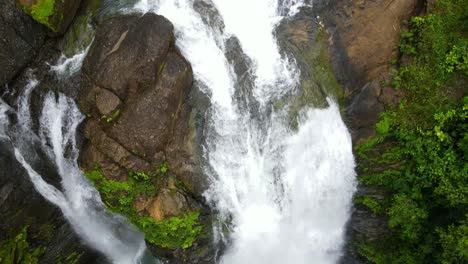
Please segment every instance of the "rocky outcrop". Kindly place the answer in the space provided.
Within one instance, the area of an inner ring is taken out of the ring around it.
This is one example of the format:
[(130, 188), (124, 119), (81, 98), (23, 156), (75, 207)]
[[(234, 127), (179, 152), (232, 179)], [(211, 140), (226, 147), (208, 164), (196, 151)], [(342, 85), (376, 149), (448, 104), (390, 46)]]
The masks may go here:
[(334, 1), (324, 16), (328, 25), (328, 29), (333, 56), (332, 61), (336, 75), (348, 95), (346, 106), (346, 112), (354, 142), (367, 137), (373, 133), (373, 126), (387, 105), (398, 101), (399, 95), (389, 84), (391, 78), (388, 74), (392, 68), (391, 61), (399, 56), (398, 47), (401, 28), (410, 17), (419, 13), (424, 5), (422, 0), (381, 0), (373, 1), (351, 0)]
[(42, 27), (24, 13), (14, 0), (2, 0), (0, 3), (0, 95), (5, 84), (12, 80), (32, 59), (44, 42), (45, 37), (45, 33)]
[[(81, 109), (89, 117), (84, 125), (84, 134), (87, 140), (81, 154), (81, 159), (84, 170), (93, 170), (97, 165), (105, 178), (123, 182), (128, 179), (131, 172), (140, 172), (149, 175), (165, 175), (164, 177), (158, 176), (154, 183), (157, 194), (152, 197), (141, 197), (132, 205), (139, 215), (148, 215), (157, 221), (176, 216), (184, 216), (187, 212), (203, 210), (204, 206), (200, 198), (207, 185), (206, 180), (199, 172), (200, 168), (195, 160), (194, 131), (191, 106), (187, 103), (192, 86), (193, 78), (191, 66), (176, 48), (172, 24), (164, 17), (154, 14), (146, 14), (142, 16), (131, 15), (114, 17), (106, 20), (98, 26), (95, 39), (85, 59), (82, 70), (82, 82), (78, 102)], [(183, 258), (190, 263), (188, 253), (165, 251), (159, 248), (157, 254), (173, 258)]]
[[(94, 167), (95, 163), (100, 163), (97, 151), (123, 170), (118, 173), (109, 173), (105, 176), (124, 179), (127, 170), (139, 171), (148, 173), (167, 162), (177, 175), (192, 174), (196, 166), (191, 157), (193, 153), (189, 118), (191, 109), (187, 102), (193, 79), (191, 67), (175, 48), (172, 24), (160, 15), (148, 14), (142, 17), (134, 16), (117, 17), (108, 20), (100, 26), (93, 44), (85, 60), (83, 67), (84, 80), (79, 98), (81, 109), (90, 116), (85, 129), (85, 135), (91, 142), (83, 153), (84, 164)], [(200, 195), (204, 188), (204, 183), (181, 176), (180, 180), (195, 194)]]
[[(402, 95), (389, 85), (392, 78), (388, 75), (392, 67), (390, 62), (400, 56), (398, 49), (401, 28), (406, 20), (422, 11), (425, 1), (415, 0), (378, 0), (374, 1), (352, 0), (341, 0), (330, 3), (324, 15), (326, 21), (333, 67), (337, 78), (344, 88), (346, 93), (345, 108), (346, 121), (351, 132), (354, 144), (357, 144), (375, 133), (375, 125), (380, 115), (387, 107), (398, 103)], [(385, 234), (387, 230), (385, 219), (376, 216), (363, 206), (356, 205), (353, 209), (351, 220), (348, 227), (348, 238), (345, 257), (344, 255), (341, 263), (366, 263), (365, 259), (359, 258), (359, 244), (374, 240)], [(381, 190), (359, 186), (356, 196), (368, 196), (382, 199), (384, 195)]]
[(80, 5), (81, 0), (50, 0), (46, 1), (38, 0), (18, 0), (19, 4), (23, 7), (21, 8), (34, 19), (48, 28), (53, 32), (60, 35), (64, 33), (72, 21)]

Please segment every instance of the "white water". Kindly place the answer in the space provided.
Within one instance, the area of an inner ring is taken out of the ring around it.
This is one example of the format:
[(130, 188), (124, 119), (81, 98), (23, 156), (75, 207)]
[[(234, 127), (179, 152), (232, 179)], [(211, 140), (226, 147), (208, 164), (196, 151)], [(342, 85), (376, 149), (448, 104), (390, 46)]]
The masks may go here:
[[(193, 0), (142, 0), (134, 7), (141, 11), (152, 11), (167, 17), (175, 26), (177, 44), (186, 58), (191, 62), (197, 83), (211, 99), (211, 107), (207, 114), (209, 127), (205, 133), (205, 154), (208, 162), (206, 171), (212, 181), (210, 189), (206, 193), (206, 198), (217, 208), (221, 220), (230, 223), (230, 237), (226, 238), (220, 228), (217, 233), (222, 240), (231, 242), (220, 262), (228, 264), (252, 263), (269, 264), (336, 263), (341, 255), (341, 248), (344, 242), (344, 231), (355, 186), (354, 162), (349, 134), (341, 119), (338, 106), (329, 99), (330, 108), (324, 109), (303, 109), (297, 131), (290, 130), (284, 111), (269, 113), (273, 100), (296, 88), (300, 74), (293, 61), (280, 51), (274, 33), (275, 28), (284, 17), (296, 14), (303, 1), (285, 1), (280, 5), (274, 0), (204, 0), (216, 8), (224, 24), (202, 19), (204, 15), (195, 10)], [(226, 57), (225, 41), (232, 36), (237, 37), (247, 58), (253, 64), (250, 70), (254, 79), (253, 98), (242, 98), (256, 101), (260, 107), (253, 116), (234, 96), (237, 79)]]
[(91, 43), (89, 46), (80, 52), (74, 55), (70, 58), (67, 58), (63, 53), (61, 56), (58, 60), (56, 65), (51, 65), (50, 68), (52, 72), (55, 72), (56, 76), (60, 78), (65, 79), (75, 74), (80, 70), (84, 60), (88, 52), (91, 45)]
[[(146, 248), (143, 236), (132, 227), (130, 227), (122, 217), (110, 214), (106, 211), (99, 194), (86, 179), (77, 164), (78, 152), (76, 145), (76, 134), (77, 127), (84, 118), (73, 101), (61, 93), (57, 96), (50, 92), (45, 98), (39, 120), (39, 133), (33, 133), (30, 103), (30, 95), (39, 82), (32, 78), (18, 99), (18, 109), (16, 113), (18, 123), (16, 129), (8, 129), (9, 121), (6, 113), (15, 111), (4, 102), (0, 100), (0, 136), (10, 139), (14, 147), (14, 155), (27, 172), (36, 190), (49, 201), (60, 208), (64, 215), (78, 235), (90, 246), (103, 253), (112, 263), (123, 264), (138, 263)], [(34, 152), (34, 145), (39, 145), (49, 159), (54, 164), (61, 179), (61, 186), (60, 190), (45, 181), (43, 177), (35, 170), (31, 164), (37, 163), (38, 156)]]

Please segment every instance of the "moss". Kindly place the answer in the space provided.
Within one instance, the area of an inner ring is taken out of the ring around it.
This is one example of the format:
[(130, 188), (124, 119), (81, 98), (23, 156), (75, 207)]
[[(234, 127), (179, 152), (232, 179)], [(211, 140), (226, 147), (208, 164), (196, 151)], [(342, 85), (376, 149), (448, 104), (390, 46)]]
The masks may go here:
[(302, 75), (299, 91), (294, 94), (288, 95), (275, 103), (275, 108), (280, 109), (287, 107), (289, 119), (293, 127), (297, 127), (297, 118), (300, 111), (306, 107), (327, 107), (326, 97), (331, 97), (337, 100), (341, 100), (343, 96), (342, 88), (336, 79), (330, 65), (324, 29), (318, 28), (315, 32), (315, 39), (310, 41), (307, 45), (300, 47), (289, 45), (289, 47), (296, 56), (299, 65), (301, 65)]
[(79, 53), (84, 50), (92, 43), (95, 33), (95, 27), (93, 24), (94, 20), (98, 14), (101, 4), (101, 0), (91, 0), (87, 1), (83, 10), (75, 19), (73, 23), (68, 31), (65, 36), (65, 42), (63, 51), (65, 56), (69, 58)]
[(169, 171), (168, 165), (164, 163), (151, 175), (142, 172), (130, 171), (129, 174), (130, 178), (126, 181), (120, 182), (106, 179), (102, 174), (98, 168), (92, 171), (84, 173), (85, 175), (101, 193), (103, 201), (110, 210), (124, 216), (141, 231), (149, 242), (163, 248), (175, 249), (176, 248), (189, 248), (198, 237), (202, 229), (198, 221), (199, 216), (199, 212), (187, 212), (183, 217), (172, 217), (158, 221), (154, 219), (149, 215), (136, 212), (134, 205), (138, 199), (143, 197), (148, 198), (154, 197), (157, 192), (155, 185), (156, 177), (164, 174)]
[(11, 264), (21, 264), (25, 263), (30, 264), (37, 264), (39, 257), (45, 252), (45, 247), (40, 247), (34, 248), (29, 245), (28, 240), (28, 226), (25, 226), (19, 233), (6, 241), (0, 243), (0, 263)]
[(57, 260), (57, 264), (76, 264), (78, 263), (80, 259), (83, 254), (84, 253), (73, 252), (69, 254), (69, 255), (62, 259)]
[(113, 114), (109, 116), (105, 115), (103, 115), (102, 114), (101, 119), (107, 121), (105, 122), (110, 123), (116, 120), (120, 115), (120, 109), (118, 109), (112, 113)]
[(58, 30), (54, 27), (54, 26), (50, 24), (49, 19), (54, 15), (55, 9), (55, 4), (56, 0), (38, 0), (36, 4), (32, 5), (29, 10), (30, 15), (37, 21), (42, 24), (46, 26), (55, 32)]

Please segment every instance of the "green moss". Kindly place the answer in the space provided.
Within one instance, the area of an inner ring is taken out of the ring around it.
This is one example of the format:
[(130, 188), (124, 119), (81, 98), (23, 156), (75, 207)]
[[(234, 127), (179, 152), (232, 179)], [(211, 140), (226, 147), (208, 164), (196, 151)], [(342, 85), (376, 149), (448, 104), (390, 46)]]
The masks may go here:
[(164, 248), (181, 248), (185, 249), (190, 247), (197, 238), (202, 229), (198, 221), (199, 216), (199, 212), (191, 212), (182, 217), (172, 217), (159, 221), (155, 221), (151, 216), (138, 217), (134, 218), (136, 226), (145, 234), (145, 238), (150, 242)]
[(69, 58), (83, 51), (92, 43), (95, 33), (94, 19), (95, 19), (97, 15), (101, 5), (101, 0), (89, 0), (84, 3), (85, 5), (84, 10), (81, 15), (77, 16), (67, 32), (65, 36), (65, 43), (63, 51), (65, 56)]
[(155, 196), (157, 192), (155, 185), (155, 176), (167, 173), (168, 167), (164, 162), (158, 169), (154, 175), (149, 175), (145, 173), (132, 171), (128, 173), (131, 177), (126, 181), (120, 182), (106, 179), (98, 169), (85, 173), (85, 175), (95, 186), (100, 191), (103, 201), (111, 211), (118, 213), (124, 216), (140, 230), (148, 241), (160, 247), (173, 249), (176, 248), (188, 248), (196, 240), (202, 229), (198, 221), (199, 216), (199, 212), (188, 212), (185, 216), (179, 217), (173, 217), (158, 221), (147, 215), (142, 215), (136, 212), (134, 208), (134, 204), (138, 198), (145, 197), (149, 198)]
[(50, 17), (54, 15), (55, 5), (55, 1), (57, 0), (38, 0), (37, 3), (30, 8), (30, 15), (37, 21), (42, 24), (46, 26), (55, 32), (57, 29), (52, 26), (49, 21)]
[(62, 259), (59, 259), (57, 262), (57, 264), (76, 264), (78, 263), (80, 259), (83, 254), (84, 253), (73, 252), (69, 254), (69, 255)]
[(27, 237), (28, 237), (28, 226), (26, 226), (16, 235), (10, 239), (1, 243), (0, 244), (0, 263), (11, 264), (21, 264), (25, 263), (30, 264), (37, 264), (39, 258), (43, 253), (45, 249), (44, 247), (38, 247), (34, 249), (29, 245)]
[(107, 121), (105, 122), (110, 123), (116, 120), (120, 115), (120, 109), (118, 109), (112, 113), (113, 114), (109, 116), (105, 115), (103, 115), (102, 114), (101, 119)]
[(301, 66), (302, 75), (300, 87), (295, 94), (290, 94), (279, 100), (275, 104), (275, 108), (280, 109), (288, 107), (288, 115), (294, 128), (297, 124), (297, 118), (300, 111), (306, 107), (324, 107), (329, 106), (325, 97), (330, 97), (340, 101), (343, 95), (342, 89), (335, 77), (330, 65), (324, 29), (318, 28), (315, 33), (315, 39), (311, 41), (304, 46), (297, 47), (293, 45), (288, 46), (296, 56), (298, 62)]

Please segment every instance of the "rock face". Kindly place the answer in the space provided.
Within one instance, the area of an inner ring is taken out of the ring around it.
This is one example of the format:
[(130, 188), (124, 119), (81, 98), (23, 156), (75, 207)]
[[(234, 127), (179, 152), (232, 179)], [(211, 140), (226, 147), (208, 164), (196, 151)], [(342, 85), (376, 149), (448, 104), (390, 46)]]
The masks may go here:
[(2, 0), (0, 3), (0, 92), (3, 88), (3, 86), (22, 70), (31, 60), (43, 43), (45, 38), (45, 33), (42, 27), (21, 11), (23, 10), (16, 4), (15, 0)]
[[(392, 66), (389, 62), (399, 56), (398, 46), (402, 24), (412, 16), (419, 14), (425, 5), (423, 0), (377, 0), (373, 1), (353, 0), (340, 0), (329, 4), (327, 11), (324, 15), (330, 36), (329, 40), (332, 57), (332, 65), (338, 80), (344, 87), (345, 91), (348, 95), (345, 104), (346, 121), (351, 132), (354, 144), (358, 143), (375, 133), (375, 125), (380, 115), (388, 106), (398, 103), (401, 95), (389, 85), (391, 78), (388, 74)], [(348, 243), (342, 263), (366, 263), (366, 261), (360, 258), (358, 252), (359, 244), (373, 240), (381, 236), (387, 231), (385, 219), (376, 216), (362, 206), (354, 206), (348, 229)], [(380, 198), (384, 195), (381, 191), (359, 185), (357, 196), (365, 195)]]
[[(82, 83), (78, 100), (80, 108), (89, 117), (84, 125), (84, 134), (87, 140), (81, 154), (81, 162), (84, 170), (93, 170), (97, 164), (105, 178), (121, 181), (128, 179), (130, 171), (152, 174), (163, 166), (169, 167), (169, 175), (158, 180), (156, 197), (141, 197), (133, 205), (136, 212), (142, 215), (149, 215), (158, 221), (174, 216), (182, 216), (187, 212), (201, 209), (204, 205), (198, 201), (207, 185), (194, 158), (194, 129), (191, 118), (191, 106), (187, 103), (192, 86), (193, 78), (191, 66), (176, 48), (172, 24), (162, 16), (148, 13), (142, 16), (119, 16), (108, 19), (98, 26), (95, 39), (84, 62), (82, 70)], [(183, 254), (157, 251), (159, 256), (163, 255), (172, 258), (190, 258)], [(195, 263), (187, 259), (183, 261), (179, 263)]]
[[(88, 263), (108, 263), (104, 258), (97, 253), (91, 250), (82, 243), (63, 216), (61, 211), (55, 206), (46, 201), (34, 188), (27, 173), (17, 161), (12, 153), (12, 146), (8, 143), (0, 141), (0, 213), (2, 220), (0, 223), (0, 244), (19, 233), (23, 227), (28, 226), (28, 234), (27, 241), (34, 247), (41, 246), (45, 247), (45, 253), (39, 258), (39, 263), (58, 263), (58, 261), (64, 261), (72, 253), (81, 255), (77, 263), (83, 264)], [(44, 173), (54, 174), (54, 168), (44, 168), (48, 166), (43, 166)]]
[(60, 35), (64, 33), (72, 21), (80, 5), (81, 0), (51, 0), (47, 1), (37, 0), (18, 0), (22, 7), (24, 11), (37, 21), (47, 27), (55, 33)]
[(423, 6), (423, 0), (381, 0), (373, 1), (351, 0), (340, 0), (330, 4), (331, 6), (324, 16), (328, 25), (333, 56), (332, 61), (337, 78), (344, 87), (349, 96), (346, 103), (346, 113), (354, 142), (367, 137), (373, 133), (373, 127), (379, 116), (384, 110), (386, 105), (397, 102), (400, 95), (389, 85), (390, 78), (388, 74), (392, 66), (390, 61), (399, 55), (398, 46), (402, 24), (412, 16), (418, 14)]
[[(84, 80), (78, 101), (83, 112), (91, 116), (85, 127), (85, 135), (90, 141), (83, 154), (84, 165), (93, 167), (97, 163), (103, 163), (103, 159), (109, 159), (112, 173), (105, 173), (105, 176), (122, 179), (126, 178), (126, 171), (131, 170), (149, 173), (166, 161), (177, 175), (192, 174), (196, 170), (192, 155), (191, 131), (189, 126), (190, 108), (187, 101), (193, 80), (191, 67), (174, 46), (173, 26), (166, 18), (152, 14), (147, 14), (142, 17), (134, 16), (117, 17), (108, 20), (99, 27), (95, 40), (84, 62), (83, 69)], [(180, 180), (196, 195), (200, 195), (204, 188), (204, 184), (181, 176)], [(107, 169), (107, 165), (102, 168)]]
[[(81, 255), (77, 263), (107, 263), (103, 256), (83, 244), (72, 228), (64, 218), (60, 209), (47, 201), (35, 190), (27, 173), (20, 164), (16, 161), (11, 144), (0, 139), (0, 245), (18, 234), (24, 227), (28, 226), (27, 240), (31, 248), (45, 247), (45, 252), (39, 258), (39, 263), (49, 263), (66, 262), (67, 257), (73, 254)], [(0, 96), (12, 106), (30, 78), (31, 68), (39, 79), (50, 84), (54, 76), (49, 72), (50, 68), (46, 63), (54, 64), (60, 53), (54, 49), (56, 40), (47, 37), (45, 28), (22, 11), (21, 7), (16, 0), (1, 0), (0, 5)], [(52, 164), (44, 164), (47, 162), (39, 162), (35, 167), (44, 177), (47, 182), (58, 185), (59, 179)], [(40, 101), (39, 86), (31, 99), (33, 117)], [(57, 85), (46, 86), (41, 92), (46, 92)]]
[(346, 112), (352, 132), (354, 143), (372, 134), (372, 128), (387, 105), (398, 102), (399, 94), (389, 85), (391, 78), (388, 74), (392, 66), (390, 62), (399, 56), (398, 47), (401, 29), (403, 22), (420, 13), (424, 5), (424, 0), (379, 0), (373, 1), (351, 0), (341, 0), (330, 4), (329, 8), (325, 15), (329, 33), (332, 53), (332, 64), (337, 77), (349, 95), (346, 102)]

